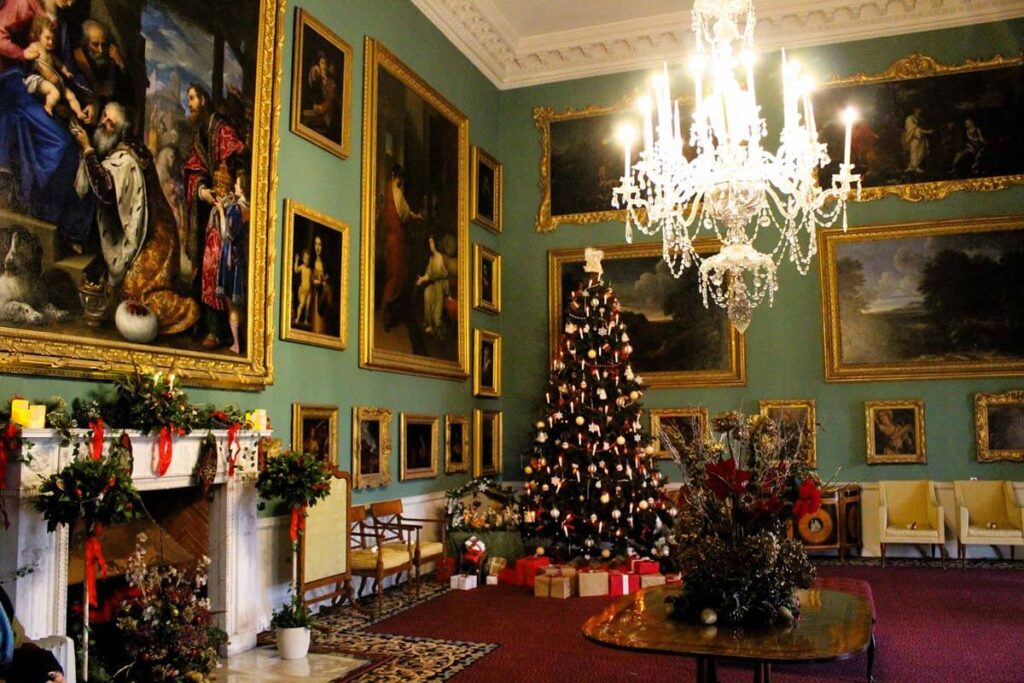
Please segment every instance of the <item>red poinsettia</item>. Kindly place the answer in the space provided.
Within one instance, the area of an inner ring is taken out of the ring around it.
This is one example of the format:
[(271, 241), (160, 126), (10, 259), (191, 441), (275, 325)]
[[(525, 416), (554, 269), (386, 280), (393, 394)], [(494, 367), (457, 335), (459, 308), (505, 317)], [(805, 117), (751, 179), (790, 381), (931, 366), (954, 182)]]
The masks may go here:
[(821, 501), (821, 492), (816, 482), (810, 478), (806, 478), (800, 485), (798, 491), (798, 499), (793, 506), (793, 517), (798, 518), (804, 515), (814, 513), (819, 509)]
[(749, 471), (737, 468), (735, 459), (730, 458), (714, 463), (709, 463), (705, 465), (707, 475), (706, 486), (720, 499), (725, 499), (731, 494), (742, 494), (745, 490), (745, 483), (750, 479), (751, 475)]

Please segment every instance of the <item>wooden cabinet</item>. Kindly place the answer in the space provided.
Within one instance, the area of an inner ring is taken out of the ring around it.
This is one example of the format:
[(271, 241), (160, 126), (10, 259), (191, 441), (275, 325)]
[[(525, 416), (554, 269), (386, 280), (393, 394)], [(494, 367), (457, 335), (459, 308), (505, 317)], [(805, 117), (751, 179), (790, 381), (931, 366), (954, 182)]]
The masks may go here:
[(804, 515), (791, 525), (790, 534), (803, 543), (808, 552), (829, 551), (836, 550), (841, 562), (855, 548), (859, 554), (862, 541), (860, 519), (860, 487), (854, 483), (843, 486), (823, 489), (820, 509), (814, 513)]

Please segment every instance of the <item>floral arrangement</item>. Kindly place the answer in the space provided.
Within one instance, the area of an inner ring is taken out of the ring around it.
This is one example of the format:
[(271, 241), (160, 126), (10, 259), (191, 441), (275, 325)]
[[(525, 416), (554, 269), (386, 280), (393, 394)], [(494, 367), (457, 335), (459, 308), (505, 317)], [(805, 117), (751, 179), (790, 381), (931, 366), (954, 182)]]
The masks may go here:
[(777, 424), (766, 416), (726, 412), (711, 419), (712, 435), (706, 435), (675, 456), (689, 479), (680, 491), (676, 527), (677, 550), (674, 558), (685, 577), (684, 592), (669, 599), (670, 612), (683, 619), (732, 624), (765, 624), (797, 618), (800, 610), (794, 590), (811, 586), (815, 574), (801, 543), (786, 538), (786, 520), (817, 510), (820, 503), (820, 491), (816, 473), (805, 461), (787, 455), (783, 447), (793, 435), (783, 434)]
[(464, 531), (513, 530), (518, 528), (522, 520), (521, 509), (514, 489), (498, 484), (486, 476), (471, 480), (462, 486), (447, 491), (446, 496), (445, 518), (449, 529), (455, 531)]
[(182, 682), (204, 683), (211, 680), (210, 675), (217, 667), (219, 646), (226, 640), (226, 633), (212, 625), (210, 601), (203, 595), (210, 560), (206, 556), (200, 559), (193, 570), (185, 571), (173, 565), (147, 566), (146, 534), (139, 534), (135, 552), (129, 558), (127, 568), (128, 593), (121, 605), (116, 624), (130, 663), (115, 675), (115, 680), (177, 683)]

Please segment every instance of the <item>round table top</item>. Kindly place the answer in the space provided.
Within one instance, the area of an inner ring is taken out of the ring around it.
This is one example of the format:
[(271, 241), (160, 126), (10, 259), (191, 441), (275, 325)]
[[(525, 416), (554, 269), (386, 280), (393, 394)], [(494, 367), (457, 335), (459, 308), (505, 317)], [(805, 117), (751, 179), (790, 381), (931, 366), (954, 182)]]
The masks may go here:
[(822, 589), (798, 591), (801, 602), (801, 618), (796, 624), (779, 624), (759, 629), (691, 624), (667, 616), (665, 598), (681, 591), (679, 586), (656, 586), (624, 597), (587, 621), (582, 628), (586, 637), (602, 645), (656, 653), (743, 660), (805, 662), (845, 659), (865, 650), (870, 642), (872, 625), (870, 604), (863, 598), (848, 593)]

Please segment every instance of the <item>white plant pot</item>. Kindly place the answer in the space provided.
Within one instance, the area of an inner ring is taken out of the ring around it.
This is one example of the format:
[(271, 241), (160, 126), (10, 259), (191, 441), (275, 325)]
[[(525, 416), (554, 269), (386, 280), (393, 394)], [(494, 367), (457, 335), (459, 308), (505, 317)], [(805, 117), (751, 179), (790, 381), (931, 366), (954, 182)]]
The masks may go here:
[(298, 627), (296, 628), (280, 628), (276, 629), (277, 648), (282, 659), (298, 659), (303, 658), (307, 655), (310, 643), (311, 633), (309, 628)]

